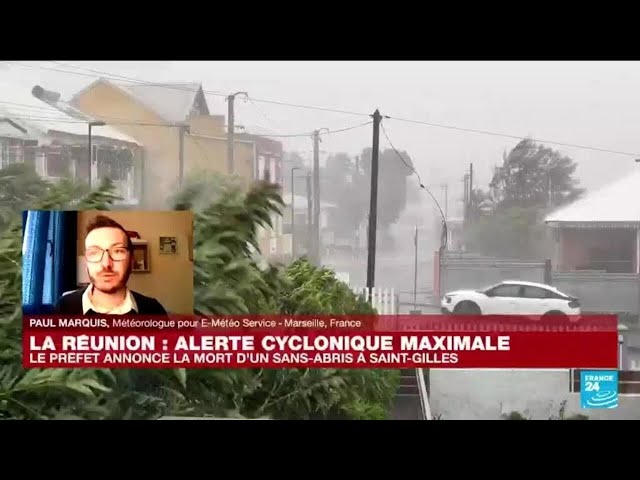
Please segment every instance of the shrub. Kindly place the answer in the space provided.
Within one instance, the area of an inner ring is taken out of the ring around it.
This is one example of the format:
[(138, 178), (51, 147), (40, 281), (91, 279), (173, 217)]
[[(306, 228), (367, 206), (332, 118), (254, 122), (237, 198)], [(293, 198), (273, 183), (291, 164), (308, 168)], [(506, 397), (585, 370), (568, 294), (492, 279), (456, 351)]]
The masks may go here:
[[(399, 371), (315, 369), (165, 369), (149, 370), (33, 369), (26, 371), (21, 367), (21, 210), (30, 208), (53, 209), (109, 209), (115, 200), (112, 183), (105, 181), (95, 192), (69, 181), (51, 184), (34, 177), (30, 171), (18, 169), (10, 180), (19, 182), (28, 194), (16, 203), (0, 204), (1, 234), (0, 253), (0, 418), (27, 419), (75, 418), (92, 419), (153, 419), (166, 415), (177, 415), (289, 419), (320, 418), (385, 419), (399, 381)], [(194, 213), (194, 265), (195, 311), (202, 315), (268, 313), (299, 314), (375, 314), (369, 304), (356, 295), (329, 270), (315, 267), (302, 259), (289, 266), (270, 265), (261, 258), (257, 238), (258, 228), (270, 228), (272, 215), (279, 214), (282, 202), (276, 186), (261, 181), (246, 189), (219, 180), (210, 182), (200, 179), (187, 185), (175, 196), (175, 210), (192, 209)], [(32, 182), (39, 182), (37, 188), (28, 187)]]

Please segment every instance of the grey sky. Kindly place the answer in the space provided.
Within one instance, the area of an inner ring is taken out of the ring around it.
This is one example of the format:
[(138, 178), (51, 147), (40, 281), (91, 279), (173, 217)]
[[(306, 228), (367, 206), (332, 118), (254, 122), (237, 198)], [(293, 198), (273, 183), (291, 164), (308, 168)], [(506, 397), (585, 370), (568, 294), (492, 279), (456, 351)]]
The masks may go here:
[[(67, 64), (155, 82), (174, 81), (201, 81), (205, 89), (227, 93), (246, 91), (254, 98), (327, 107), (360, 112), (372, 112), (377, 108), (385, 115), (556, 141), (631, 152), (640, 152), (640, 97), (637, 93), (640, 82), (640, 62), (230, 62), (89, 62), (63, 61)], [(461, 196), (462, 176), (470, 162), (474, 162), (477, 186), (485, 186), (491, 178), (491, 167), (501, 161), (502, 153), (515, 145), (517, 140), (412, 124), (393, 120), (384, 120), (387, 131), (396, 148), (409, 152), (426, 184), (450, 183), (450, 207)], [(263, 103), (238, 101), (237, 123), (260, 126), (281, 134), (301, 133), (323, 127), (337, 129), (368, 121), (364, 117), (286, 107)], [(47, 62), (14, 62), (11, 66), (0, 69), (0, 76), (29, 88), (36, 84), (59, 91), (67, 97), (96, 78), (55, 71), (50, 69), (72, 69)], [(579, 162), (578, 174), (584, 187), (592, 189), (640, 167), (631, 157), (563, 147), (556, 147)], [(371, 143), (371, 126), (325, 137), (321, 147), (324, 151), (356, 153)], [(286, 147), (311, 154), (311, 138), (283, 140)], [(226, 114), (226, 104), (222, 97), (208, 95), (208, 101), (213, 113)], [(382, 136), (381, 149), (389, 146)], [(84, 70), (76, 70), (89, 75), (98, 75)]]

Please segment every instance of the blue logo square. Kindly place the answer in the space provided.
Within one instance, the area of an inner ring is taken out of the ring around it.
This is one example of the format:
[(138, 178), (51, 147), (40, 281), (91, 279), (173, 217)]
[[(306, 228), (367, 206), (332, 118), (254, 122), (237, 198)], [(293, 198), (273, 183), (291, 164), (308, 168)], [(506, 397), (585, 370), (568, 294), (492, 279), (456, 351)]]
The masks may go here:
[(580, 372), (580, 400), (581, 408), (588, 409), (604, 409), (616, 408), (618, 405), (618, 370), (589, 370)]

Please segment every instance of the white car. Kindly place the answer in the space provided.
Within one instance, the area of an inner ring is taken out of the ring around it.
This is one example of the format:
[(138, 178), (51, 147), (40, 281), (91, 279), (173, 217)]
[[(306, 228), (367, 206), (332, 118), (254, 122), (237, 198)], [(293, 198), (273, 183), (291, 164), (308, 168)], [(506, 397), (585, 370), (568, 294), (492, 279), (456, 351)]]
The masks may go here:
[(566, 294), (551, 286), (539, 283), (520, 281), (504, 281), (490, 287), (478, 290), (463, 290), (453, 291), (445, 294), (441, 303), (441, 309), (444, 314), (481, 315), (530, 315), (534, 316), (553, 315), (564, 315), (578, 318), (581, 313), (579, 299)]

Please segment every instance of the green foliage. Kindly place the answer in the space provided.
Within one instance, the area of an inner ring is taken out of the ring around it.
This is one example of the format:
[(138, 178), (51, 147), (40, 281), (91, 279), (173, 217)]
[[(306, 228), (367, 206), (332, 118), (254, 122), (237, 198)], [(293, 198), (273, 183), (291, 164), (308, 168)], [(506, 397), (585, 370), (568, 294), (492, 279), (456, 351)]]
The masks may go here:
[[(6, 222), (0, 236), (0, 418), (28, 419), (89, 417), (104, 415), (106, 410), (95, 403), (110, 392), (108, 382), (112, 374), (108, 371), (53, 369), (33, 369), (26, 371), (21, 366), (22, 299), (21, 290), (22, 281), (21, 256), (22, 222), (21, 211), (25, 209), (106, 208), (117, 198), (112, 193), (112, 184), (107, 180), (95, 191), (83, 197), (78, 196), (87, 191), (82, 186), (66, 181), (58, 183), (41, 182), (33, 177), (32, 171), (21, 166), (22, 170), (17, 173), (13, 180), (24, 187), (26, 192), (31, 192), (21, 199), (22, 205), (18, 202), (6, 204), (2, 207), (2, 217)], [(40, 191), (29, 187), (31, 181), (36, 182)]]
[(503, 155), (503, 164), (496, 170), (490, 186), (496, 191), (496, 201), (500, 207), (507, 208), (515, 206), (527, 208), (534, 207), (557, 206), (574, 200), (583, 192), (574, 176), (577, 165), (572, 159), (550, 148), (525, 138), (507, 154)]
[[(276, 268), (261, 263), (259, 257), (258, 228), (272, 228), (271, 217), (280, 213), (283, 203), (276, 185), (258, 181), (246, 194), (237, 186), (218, 184), (208, 184), (198, 181), (187, 185), (174, 201), (177, 210), (190, 209), (194, 211), (194, 272), (195, 308), (197, 314), (210, 315), (221, 314), (225, 315), (274, 312), (274, 293), (279, 292), (281, 282)], [(215, 199), (207, 203), (209, 196)]]
[(490, 256), (525, 259), (533, 259), (544, 258), (550, 249), (547, 228), (542, 223), (539, 217), (539, 212), (534, 208), (511, 207), (497, 212), (490, 216), (484, 216), (478, 217), (468, 224), (465, 230), (468, 250)]
[(486, 255), (520, 259), (547, 258), (550, 254), (552, 248), (547, 229), (543, 222), (544, 216), (552, 209), (578, 198), (583, 192), (574, 176), (576, 168), (575, 161), (550, 148), (526, 139), (520, 142), (509, 153), (504, 155), (502, 165), (496, 169), (490, 185), (492, 193), (474, 190), (469, 213), (470, 219), (465, 226), (465, 238), (468, 250)]
[[(321, 176), (321, 190), (325, 200), (339, 206), (348, 205), (350, 208), (338, 208), (330, 210), (327, 222), (340, 238), (352, 238), (357, 227), (366, 220), (369, 204), (371, 160), (372, 148), (364, 148), (357, 160), (344, 153), (340, 153), (330, 156)], [(382, 232), (379, 242), (390, 241), (387, 232), (388, 228), (395, 223), (406, 206), (409, 186), (416, 183), (406, 181), (412, 173), (413, 164), (407, 152), (399, 152), (408, 166), (406, 166), (393, 149), (386, 149), (379, 153), (379, 178), (384, 180), (385, 188), (379, 188), (378, 215), (378, 225)], [(413, 194), (417, 193), (414, 187)]]
[[(21, 365), (21, 208), (79, 209), (109, 209), (117, 199), (113, 194), (113, 185), (106, 180), (95, 192), (68, 181), (38, 184), (40, 190), (28, 187), (30, 181), (41, 182), (25, 172), (17, 174), (29, 194), (21, 200), (0, 209), (7, 221), (0, 237), (0, 418), (24, 419), (154, 419), (167, 415), (299, 419), (326, 418), (385, 419), (399, 382), (399, 371), (314, 369), (252, 369), (232, 370), (210, 369), (143, 369), (139, 370), (37, 369), (24, 370)], [(356, 295), (329, 270), (315, 268), (303, 259), (286, 268), (266, 263), (260, 256), (257, 238), (259, 227), (270, 227), (271, 216), (278, 213), (282, 202), (275, 185), (257, 183), (248, 188), (209, 178), (201, 178), (186, 185), (174, 198), (175, 208), (194, 210), (195, 307), (200, 314), (294, 313), (375, 314), (370, 305)]]
[(361, 297), (354, 295), (349, 286), (337, 279), (334, 272), (327, 268), (317, 268), (306, 259), (302, 258), (290, 264), (284, 273), (288, 288), (280, 293), (280, 313), (289, 315), (320, 314), (353, 314), (372, 315), (376, 313), (372, 306)]

